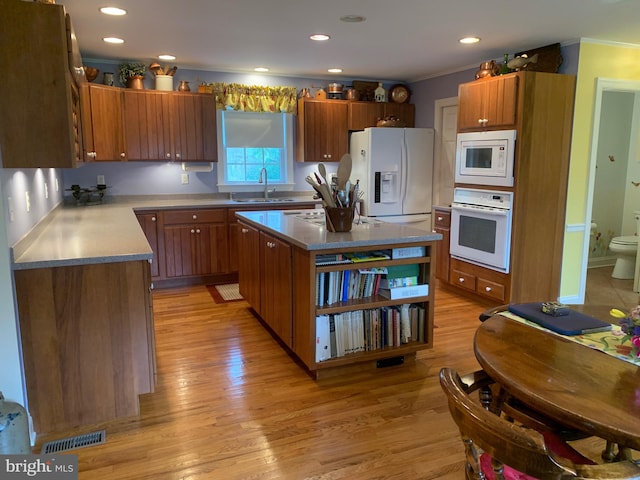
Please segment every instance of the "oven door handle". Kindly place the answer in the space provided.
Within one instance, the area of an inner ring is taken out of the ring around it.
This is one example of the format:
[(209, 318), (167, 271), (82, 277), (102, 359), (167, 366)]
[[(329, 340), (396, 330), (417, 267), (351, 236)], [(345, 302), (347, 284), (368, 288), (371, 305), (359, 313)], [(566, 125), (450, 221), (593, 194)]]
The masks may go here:
[(457, 210), (466, 212), (481, 213), (497, 216), (508, 216), (511, 210), (505, 209), (501, 209), (497, 208), (476, 206), (470, 206), (459, 204), (452, 204), (452, 210)]

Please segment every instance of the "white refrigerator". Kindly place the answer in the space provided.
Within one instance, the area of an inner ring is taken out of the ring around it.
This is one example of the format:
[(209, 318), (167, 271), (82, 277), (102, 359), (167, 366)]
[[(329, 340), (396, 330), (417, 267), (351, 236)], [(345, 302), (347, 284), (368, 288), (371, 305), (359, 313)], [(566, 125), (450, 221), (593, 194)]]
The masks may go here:
[(361, 215), (395, 223), (405, 223), (431, 231), (431, 215), (432, 199), (434, 130), (430, 128), (372, 128), (352, 133), (350, 143), (350, 154), (352, 158), (352, 167), (351, 182), (359, 181), (359, 189), (364, 192)]

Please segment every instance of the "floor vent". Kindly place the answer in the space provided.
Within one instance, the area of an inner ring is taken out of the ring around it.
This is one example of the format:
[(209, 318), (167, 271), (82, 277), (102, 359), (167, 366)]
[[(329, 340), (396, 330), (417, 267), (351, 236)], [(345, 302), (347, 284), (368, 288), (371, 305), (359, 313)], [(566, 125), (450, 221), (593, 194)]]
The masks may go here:
[(41, 454), (51, 454), (100, 444), (104, 444), (106, 439), (106, 434), (104, 430), (81, 435), (80, 435), (58, 440), (46, 442), (41, 449)]

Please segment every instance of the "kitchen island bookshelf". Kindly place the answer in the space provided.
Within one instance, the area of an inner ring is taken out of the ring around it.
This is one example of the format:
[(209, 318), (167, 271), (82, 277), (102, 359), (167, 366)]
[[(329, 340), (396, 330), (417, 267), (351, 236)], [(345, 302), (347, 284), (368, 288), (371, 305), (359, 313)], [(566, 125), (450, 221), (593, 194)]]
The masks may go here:
[[(259, 234), (278, 239), (290, 248), (290, 265), (285, 265), (282, 255), (276, 268), (281, 276), (285, 270), (290, 274), (286, 283), (290, 285), (289, 298), (284, 295), (277, 298), (261, 297), (249, 302), (264, 323), (292, 355), (298, 359), (313, 377), (318, 378), (344, 373), (350, 371), (396, 364), (406, 364), (415, 360), (416, 352), (433, 347), (433, 291), (431, 287), (428, 295), (392, 300), (378, 295), (320, 306), (316, 306), (316, 274), (321, 273), (415, 264), (419, 265), (419, 283), (434, 286), (434, 273), (431, 258), (435, 253), (435, 246), (441, 235), (402, 225), (381, 223), (354, 225), (352, 231), (340, 233), (327, 232), (323, 226), (303, 221), (290, 214), (278, 216), (272, 211), (270, 217), (259, 212), (237, 214), (243, 235)], [(332, 315), (356, 311), (398, 306), (404, 304), (416, 304), (424, 309), (423, 331), (424, 341), (412, 341), (397, 346), (350, 353), (321, 361), (316, 361), (316, 320), (319, 315)], [(369, 252), (400, 247), (423, 247), (424, 253), (418, 257), (327, 265), (316, 265), (316, 256), (337, 253)], [(290, 304), (290, 328), (279, 331), (291, 332), (290, 338), (279, 335), (262, 313), (273, 311), (272, 302)], [(254, 267), (269, 268), (269, 262), (265, 257), (277, 248), (271, 240), (270, 244), (260, 245), (258, 258), (254, 258)], [(239, 271), (241, 293), (248, 298), (243, 291), (256, 283), (248, 275), (257, 270)], [(243, 251), (244, 243), (241, 236), (240, 247), (244, 255), (256, 257), (254, 243), (246, 242), (248, 249)], [(259, 274), (260, 279), (269, 278), (269, 273), (263, 271)]]

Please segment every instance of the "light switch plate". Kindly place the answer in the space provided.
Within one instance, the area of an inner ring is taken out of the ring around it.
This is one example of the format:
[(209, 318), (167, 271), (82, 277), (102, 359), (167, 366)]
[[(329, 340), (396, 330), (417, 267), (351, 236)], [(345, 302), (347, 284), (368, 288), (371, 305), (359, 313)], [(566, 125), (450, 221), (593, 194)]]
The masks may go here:
[(25, 191), (26, 208), (26, 212), (29, 213), (30, 211), (31, 206), (30, 203), (30, 196), (29, 191)]
[(103, 175), (97, 175), (97, 185), (105, 185), (105, 176)]
[(189, 184), (189, 174), (187, 173), (182, 173), (181, 176), (181, 182), (184, 186), (185, 185)]

